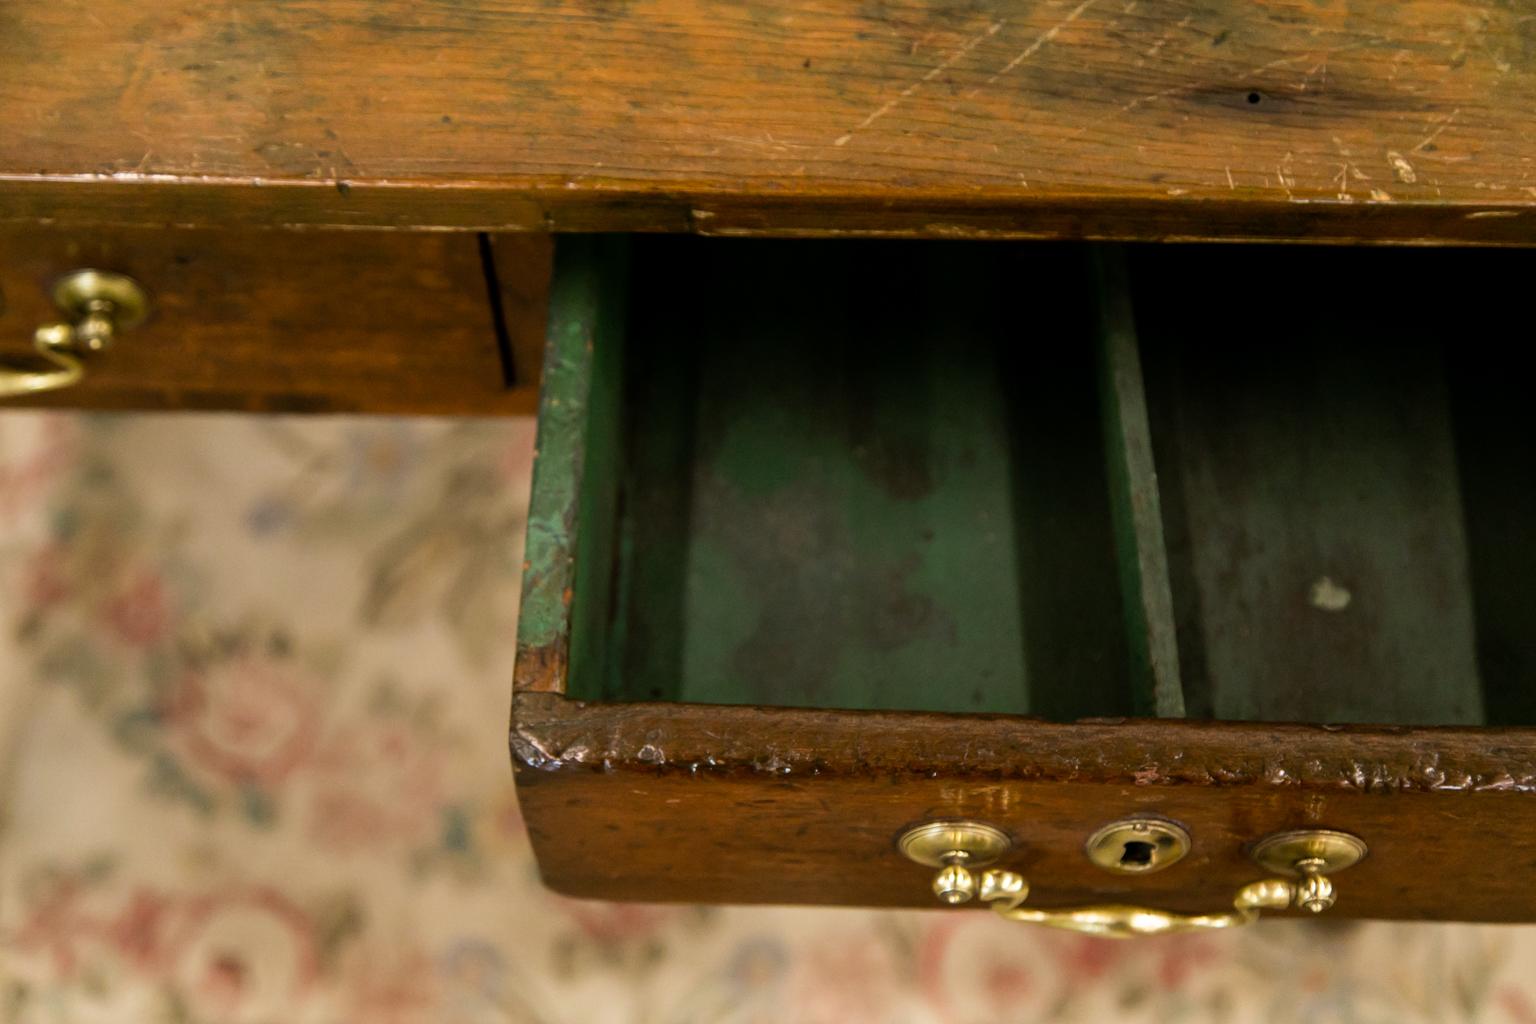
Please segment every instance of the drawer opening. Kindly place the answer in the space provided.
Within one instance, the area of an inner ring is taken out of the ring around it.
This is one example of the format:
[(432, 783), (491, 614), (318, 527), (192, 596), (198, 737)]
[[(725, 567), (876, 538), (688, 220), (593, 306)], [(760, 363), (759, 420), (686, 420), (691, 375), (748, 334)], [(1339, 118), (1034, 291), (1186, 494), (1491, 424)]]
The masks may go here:
[(1130, 261), (1175, 604), (1182, 687), (1190, 715), (1217, 719), (1455, 725), (1536, 723), (1536, 438), (1528, 408), (1529, 380), (1511, 342), (1525, 333), (1510, 301), (1529, 282), (1533, 256), (1525, 252), (1185, 246), (1134, 251)]
[(1039, 715), (1054, 720), (1131, 715), (1237, 720), (1433, 725), (1536, 724), (1536, 444), (1521, 399), (1528, 388), (1499, 343), (1517, 327), (1503, 310), (1531, 256), (1514, 252), (1174, 246), (1120, 248), (999, 243), (658, 239), (563, 239), (558, 250), (519, 653), (518, 685), (582, 699)]
[(612, 568), (576, 593), (577, 619), (568, 693), (588, 698), (903, 710), (1029, 713), (1065, 719), (1133, 710), (1097, 400), (1092, 303), (1082, 257), (1040, 247), (855, 242), (830, 244), (654, 238), (632, 242), (625, 338), (598, 376), (607, 435), (588, 444), (613, 486), (583, 512), (582, 535), (598, 537), (592, 558)]

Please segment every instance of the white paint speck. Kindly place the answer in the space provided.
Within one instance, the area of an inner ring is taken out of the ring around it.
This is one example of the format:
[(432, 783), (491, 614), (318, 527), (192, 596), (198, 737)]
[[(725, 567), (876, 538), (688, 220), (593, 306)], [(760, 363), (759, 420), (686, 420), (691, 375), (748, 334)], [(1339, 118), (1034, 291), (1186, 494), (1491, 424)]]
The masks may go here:
[(1349, 606), (1352, 600), (1351, 592), (1325, 575), (1313, 582), (1309, 592), (1309, 602), (1317, 609), (1330, 612), (1341, 612)]

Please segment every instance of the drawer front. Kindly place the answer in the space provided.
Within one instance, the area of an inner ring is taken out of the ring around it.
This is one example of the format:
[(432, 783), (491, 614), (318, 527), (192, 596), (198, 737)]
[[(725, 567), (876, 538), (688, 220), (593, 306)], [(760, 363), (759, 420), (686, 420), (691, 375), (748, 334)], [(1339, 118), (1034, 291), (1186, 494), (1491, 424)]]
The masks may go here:
[[(932, 820), (971, 819), (994, 825), (1009, 835), (1013, 847), (997, 864), (1029, 878), (1031, 907), (1131, 903), (1195, 914), (1228, 911), (1238, 888), (1268, 876), (1250, 857), (1259, 839), (1295, 828), (1328, 828), (1360, 836), (1370, 848), (1364, 861), (1334, 876), (1339, 900), (1327, 917), (1536, 921), (1536, 895), (1527, 883), (1530, 835), (1536, 834), (1536, 740), (1529, 730), (1385, 730), (1154, 721), (1058, 724), (1002, 717), (843, 712), (664, 705), (583, 705), (554, 694), (521, 693), (511, 743), (521, 806), (547, 885), (581, 897), (657, 901), (935, 907), (930, 870), (905, 860), (896, 843), (905, 829)], [(1155, 874), (1133, 877), (1108, 874), (1085, 855), (1085, 843), (1103, 825), (1137, 815), (1177, 821), (1193, 840), (1186, 858)]]
[[(1532, 449), (1511, 376), (1440, 310), (1372, 311), (1371, 335), (1352, 318), (1309, 307), (1245, 327), (1247, 344), (1231, 344), (1248, 298), (1237, 291), (1200, 304), (1150, 278), (1161, 305), (1127, 286), (1136, 271), (1104, 251), (1074, 270), (1058, 249), (643, 240), (627, 262), (622, 247), (588, 240), (564, 243), (551, 291), (550, 342), (530, 511), (511, 743), (523, 811), (547, 882), (581, 897), (935, 907), (935, 864), (914, 863), (901, 839), (923, 824), (969, 822), (998, 841), (988, 868), (1030, 886), (1017, 918), (1061, 907), (1086, 909), (1076, 922), (1161, 928), (1169, 919), (1126, 907), (1209, 915), (1224, 927), (1255, 910), (1324, 908), (1336, 888), (1335, 916), (1536, 920), (1536, 898), (1522, 882), (1536, 825), (1536, 716), (1529, 707), (1536, 509)], [(1141, 872), (1133, 839), (1113, 858), (1087, 856), (1095, 834), (1134, 818), (1188, 837), (1183, 858)], [(1224, 279), (1225, 254), (1159, 253), (1170, 279)], [(1415, 277), (1440, 266), (1396, 255), (1343, 271)], [(1287, 268), (1244, 253), (1242, 274)]]
[(0, 231), (0, 360), (27, 360), (36, 325), (61, 319), (49, 294), (62, 275), (84, 268), (127, 274), (149, 294), (150, 312), (144, 323), (119, 333), (109, 350), (87, 359), (84, 379), (70, 388), (3, 400), (3, 404), (102, 409), (225, 409), (274, 412), (353, 412), (493, 415), (531, 412), (536, 402), (550, 246), (545, 236), (479, 236), (467, 233), (217, 231), (207, 230), (72, 230), (26, 227)]

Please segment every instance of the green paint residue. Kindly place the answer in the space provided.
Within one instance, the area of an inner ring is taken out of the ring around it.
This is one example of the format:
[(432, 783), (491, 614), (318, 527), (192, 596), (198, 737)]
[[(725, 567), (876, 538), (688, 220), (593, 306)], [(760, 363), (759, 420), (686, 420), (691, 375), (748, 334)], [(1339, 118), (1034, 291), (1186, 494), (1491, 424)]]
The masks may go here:
[(545, 648), (565, 642), (572, 628), (572, 612), (569, 595), (574, 590), (578, 514), (591, 439), (591, 398), (594, 385), (594, 348), (607, 305), (613, 301), (611, 240), (575, 237), (561, 240), (551, 294), (538, 432), (525, 551), (525, 569), (518, 632), (519, 649)]
[[(711, 252), (709, 259), (636, 261), (669, 270), (635, 289), (644, 331), (630, 338), (623, 387), (613, 366), (592, 366), (569, 693), (584, 698), (954, 711), (1114, 713), (1124, 702), (1087, 704), (1083, 698), (1123, 687), (1123, 649), (1090, 352), (1084, 347), (1070, 378), (1087, 406), (1077, 418), (1043, 417), (1020, 428), (1015, 422), (1019, 396), (1000, 359), (1009, 319), (1002, 307), (956, 310), (946, 301), (856, 327), (843, 317), (859, 283), (840, 279), (851, 264), (815, 246), (824, 265), (805, 267), (784, 248), (672, 244), (670, 253)], [(859, 268), (900, 291), (956, 294), (995, 269), (973, 254), (955, 271), (909, 263), (894, 247), (886, 264)], [(793, 289), (762, 287), (788, 272), (807, 286)], [(622, 392), (627, 406), (597, 404)], [(1061, 635), (1062, 618), (1085, 620)], [(711, 262), (725, 251), (749, 256)]]
[(784, 441), (797, 433), (796, 418), (790, 408), (769, 408), (755, 410), (757, 417), (750, 421), (732, 423), (721, 440), (710, 469), (722, 479), (729, 482), (745, 499), (764, 498), (802, 481), (806, 469), (804, 453)]

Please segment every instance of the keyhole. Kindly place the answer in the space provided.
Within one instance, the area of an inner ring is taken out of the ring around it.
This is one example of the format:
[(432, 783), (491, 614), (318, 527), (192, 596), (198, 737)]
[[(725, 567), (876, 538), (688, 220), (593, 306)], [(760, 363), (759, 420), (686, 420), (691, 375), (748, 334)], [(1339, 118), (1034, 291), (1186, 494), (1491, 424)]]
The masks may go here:
[(1124, 875), (1137, 875), (1160, 871), (1179, 861), (1190, 849), (1190, 837), (1182, 827), (1165, 819), (1149, 817), (1137, 817), (1113, 822), (1098, 829), (1086, 842), (1084, 851), (1091, 862), (1107, 871)]
[(1156, 848), (1154, 844), (1147, 842), (1134, 840), (1124, 842), (1119, 863), (1131, 868), (1144, 867), (1151, 864)]

